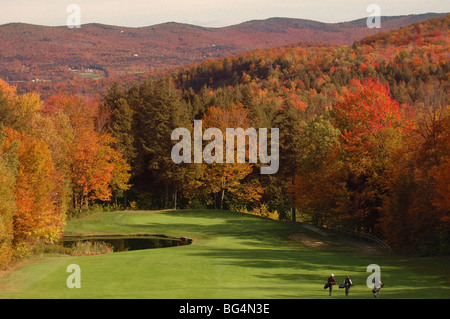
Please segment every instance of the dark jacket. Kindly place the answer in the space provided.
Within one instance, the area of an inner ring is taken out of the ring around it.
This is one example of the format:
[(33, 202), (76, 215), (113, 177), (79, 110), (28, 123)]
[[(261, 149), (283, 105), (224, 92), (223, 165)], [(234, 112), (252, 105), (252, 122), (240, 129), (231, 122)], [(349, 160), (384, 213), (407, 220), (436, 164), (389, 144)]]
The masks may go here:
[(352, 282), (351, 279), (347, 278), (344, 280), (344, 287), (347, 287), (348, 288), (352, 286)]
[(335, 285), (336, 283), (335, 279), (333, 278), (335, 277), (330, 276), (328, 279), (328, 284), (331, 285)]

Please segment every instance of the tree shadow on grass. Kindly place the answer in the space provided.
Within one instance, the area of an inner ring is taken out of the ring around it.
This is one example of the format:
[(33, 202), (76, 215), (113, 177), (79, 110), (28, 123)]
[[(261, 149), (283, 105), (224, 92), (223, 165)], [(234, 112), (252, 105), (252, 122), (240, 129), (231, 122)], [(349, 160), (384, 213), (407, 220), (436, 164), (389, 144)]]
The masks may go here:
[[(372, 263), (379, 263), (382, 268), (383, 282), (387, 285), (381, 292), (387, 298), (449, 298), (450, 290), (440, 283), (433, 276), (425, 274), (418, 276), (409, 271), (405, 276), (405, 266), (394, 266), (388, 256), (374, 256), (358, 254), (343, 247), (331, 250), (306, 249), (300, 246), (294, 245), (287, 239), (289, 232), (305, 232), (301, 225), (273, 221), (250, 215), (245, 215), (243, 224), (239, 212), (234, 216), (228, 211), (168, 211), (167, 215), (193, 222), (173, 223), (158, 223), (153, 222), (136, 225), (124, 225), (148, 232), (152, 229), (164, 229), (185, 234), (193, 234), (213, 239), (223, 237), (217, 243), (224, 244), (220, 246), (204, 245), (186, 253), (192, 256), (203, 257), (214, 260), (215, 264), (234, 271), (240, 268), (263, 282), (280, 282), (290, 286), (298, 281), (299, 289), (306, 283), (308, 287), (319, 287), (313, 290), (315, 294), (322, 289), (324, 284), (330, 273), (336, 273), (339, 285), (348, 273), (360, 288), (360, 296), (367, 297), (366, 291), (371, 298), (370, 290), (366, 285), (366, 279), (371, 274), (366, 272), (367, 266)], [(296, 293), (280, 294), (280, 298), (296, 298)], [(226, 236), (232, 243), (232, 247), (226, 247)], [(205, 223), (195, 221), (199, 219), (208, 220)], [(217, 219), (217, 223), (210, 222)]]
[[(373, 273), (367, 272), (367, 267), (371, 262), (370, 257), (364, 258), (358, 255), (347, 255), (334, 252), (319, 252), (315, 250), (301, 249), (270, 249), (266, 248), (246, 249), (237, 249), (216, 247), (190, 253), (194, 256), (213, 258), (218, 265), (227, 266), (231, 269), (238, 268), (246, 269), (243, 273), (251, 272), (251, 276), (254, 276), (261, 285), (275, 283), (288, 286), (286, 293), (279, 298), (295, 298), (303, 294), (292, 292), (292, 285), (297, 285), (299, 289), (309, 289), (314, 296), (320, 295), (324, 285), (330, 273), (334, 273), (337, 282), (334, 291), (339, 292), (338, 285), (344, 282), (346, 275), (350, 275), (357, 288), (352, 288), (354, 298), (373, 298), (371, 291), (367, 286), (367, 277)], [(384, 263), (380, 265), (382, 270), (382, 280), (386, 287), (382, 289), (382, 295), (386, 298), (433, 298), (446, 299), (450, 298), (450, 288), (431, 275), (424, 274), (418, 275), (406, 268)]]

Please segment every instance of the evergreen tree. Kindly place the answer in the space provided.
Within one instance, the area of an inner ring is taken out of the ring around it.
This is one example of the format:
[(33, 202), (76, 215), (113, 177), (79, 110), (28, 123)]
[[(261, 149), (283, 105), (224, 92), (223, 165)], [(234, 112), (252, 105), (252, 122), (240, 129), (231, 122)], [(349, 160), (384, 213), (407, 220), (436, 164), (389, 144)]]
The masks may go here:
[[(158, 189), (163, 189), (162, 198), (162, 208), (168, 208), (169, 202), (169, 192), (172, 191), (174, 207), (175, 207), (179, 190), (182, 188), (185, 179), (187, 175), (186, 166), (181, 164), (175, 164), (171, 157), (171, 150), (175, 142), (171, 140), (171, 134), (174, 129), (181, 127), (188, 128), (192, 126), (190, 119), (191, 117), (186, 102), (182, 99), (181, 92), (175, 88), (174, 84), (170, 80), (164, 79), (160, 79), (156, 81), (148, 81), (133, 89), (133, 97), (131, 100), (136, 110), (136, 118), (135, 136), (138, 154), (137, 161), (140, 169), (136, 178), (140, 186), (147, 188), (159, 185)], [(153, 178), (154, 183), (148, 181), (149, 176)]]
[(116, 82), (112, 84), (104, 98), (104, 106), (110, 110), (110, 121), (107, 126), (108, 130), (117, 141), (116, 143), (117, 147), (122, 153), (126, 160), (131, 165), (136, 155), (136, 152), (134, 144), (134, 137), (132, 133), (133, 123), (133, 112), (129, 105), (124, 92), (120, 89), (119, 84)]
[(296, 213), (294, 205), (295, 201), (295, 197), (293, 193), (289, 193), (287, 188), (290, 183), (294, 183), (294, 178), (297, 171), (300, 167), (300, 160), (301, 150), (299, 146), (301, 145), (301, 135), (303, 123), (301, 112), (295, 108), (290, 106), (287, 106), (279, 109), (275, 116), (272, 126), (280, 129), (279, 155), (280, 167), (276, 177), (268, 179), (279, 185), (283, 185), (283, 188), (277, 187), (272, 189), (278, 189), (285, 197), (284, 201), (289, 203), (292, 210), (292, 220), (296, 222)]
[[(126, 162), (126, 165), (132, 168), (134, 167), (133, 163), (136, 156), (136, 151), (133, 130), (133, 111), (129, 105), (125, 92), (121, 90), (118, 82), (114, 82), (109, 89), (103, 100), (103, 106), (106, 107), (110, 115), (110, 119), (107, 125), (108, 130), (116, 140), (115, 146), (117, 150), (119, 150)], [(125, 188), (121, 187), (113, 187), (113, 196), (117, 206), (117, 197), (123, 195), (124, 208), (127, 208), (127, 192)]]

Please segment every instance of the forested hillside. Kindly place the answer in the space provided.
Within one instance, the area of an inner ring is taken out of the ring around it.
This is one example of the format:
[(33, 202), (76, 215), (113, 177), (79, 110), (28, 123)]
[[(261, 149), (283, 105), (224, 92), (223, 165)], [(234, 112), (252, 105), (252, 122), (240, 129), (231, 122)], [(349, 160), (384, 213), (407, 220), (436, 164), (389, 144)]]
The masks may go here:
[[(26, 255), (33, 243), (40, 241), (55, 241), (60, 235), (68, 212), (75, 215), (93, 205), (102, 205), (122, 209), (145, 209), (198, 207), (223, 208), (287, 220), (307, 220), (326, 227), (344, 227), (374, 234), (401, 251), (449, 254), (449, 179), (450, 175), (449, 144), (450, 117), (449, 108), (449, 70), (450, 14), (363, 39), (350, 46), (302, 45), (255, 51), (204, 62), (131, 84), (115, 82), (103, 96), (57, 92), (44, 100), (35, 92), (21, 93), (4, 81), (0, 81), (0, 115), (2, 130), (0, 141), (0, 253), (0, 267)], [(171, 157), (171, 132), (178, 127), (192, 129), (194, 119), (202, 119), (203, 128), (280, 128), (279, 171), (272, 175), (261, 175), (258, 164), (175, 164)]]
[(71, 87), (84, 85), (84, 81), (92, 82), (99, 79), (109, 79), (121, 76), (138, 76), (143, 73), (167, 70), (171, 68), (242, 53), (258, 49), (273, 48), (288, 45), (302, 41), (326, 41), (341, 45), (351, 45), (354, 41), (384, 31), (393, 30), (412, 23), (444, 15), (431, 13), (418, 15), (382, 17), (381, 29), (367, 27), (365, 19), (333, 24), (299, 19), (276, 18), (252, 21), (223, 28), (209, 28), (177, 23), (167, 23), (145, 27), (133, 28), (96, 24), (82, 25), (80, 29), (70, 29), (65, 26), (53, 27), (13, 23), (0, 26), (0, 77), (18, 87), (19, 92), (33, 91), (50, 92), (61, 87), (68, 88), (69, 80)]

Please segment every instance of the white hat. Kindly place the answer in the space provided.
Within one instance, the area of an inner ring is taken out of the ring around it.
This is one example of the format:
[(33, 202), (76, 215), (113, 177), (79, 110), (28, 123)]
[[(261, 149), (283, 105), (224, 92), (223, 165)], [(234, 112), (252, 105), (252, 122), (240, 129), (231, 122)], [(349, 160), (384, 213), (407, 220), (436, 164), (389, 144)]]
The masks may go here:
[(334, 274), (331, 274), (332, 277), (334, 277)]

